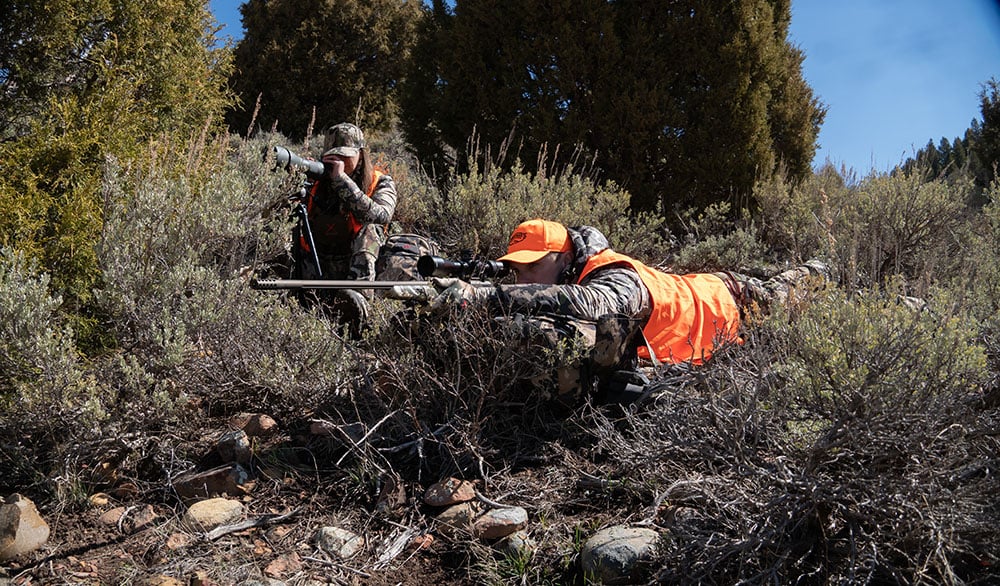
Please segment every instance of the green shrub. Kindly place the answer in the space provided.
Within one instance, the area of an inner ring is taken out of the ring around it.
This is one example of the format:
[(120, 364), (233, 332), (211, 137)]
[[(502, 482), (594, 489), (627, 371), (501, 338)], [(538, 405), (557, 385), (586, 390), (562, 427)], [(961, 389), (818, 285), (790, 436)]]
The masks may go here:
[(554, 174), (530, 174), (516, 164), (510, 171), (504, 171), (495, 165), (480, 166), (472, 162), (470, 171), (456, 178), (426, 223), (429, 232), (452, 254), (464, 250), (494, 258), (505, 253), (509, 236), (519, 222), (538, 217), (560, 222), (568, 226), (590, 225), (599, 229), (609, 238), (612, 248), (655, 264), (666, 256), (665, 223), (652, 214), (629, 214), (628, 209), (629, 193), (612, 183), (601, 185), (568, 169)]
[(26, 260), (22, 254), (3, 248), (0, 252), (0, 405), (7, 414), (35, 410), (59, 410), (78, 401), (77, 392), (86, 389), (83, 372), (78, 360), (72, 332), (60, 317), (61, 298), (50, 294), (48, 275), (37, 273), (37, 265)]
[(985, 360), (963, 308), (948, 303), (949, 295), (943, 291), (936, 294), (935, 312), (915, 312), (896, 302), (890, 289), (888, 294), (867, 293), (850, 300), (841, 294), (832, 293), (826, 301), (809, 306), (788, 331), (788, 354), (782, 365), (797, 393), (815, 403), (810, 407), (817, 413), (830, 413), (828, 424), (836, 425), (840, 410), (853, 410), (851, 417), (863, 417), (868, 409), (878, 412), (890, 407), (900, 413), (946, 410), (948, 404), (974, 394), (985, 379)]
[(922, 296), (937, 279), (954, 271), (955, 260), (961, 258), (961, 237), (970, 183), (953, 184), (940, 180), (924, 182), (920, 173), (872, 174), (845, 200), (834, 203), (841, 212), (834, 229), (837, 245), (837, 255), (844, 280), (849, 286), (862, 288), (887, 282), (890, 277), (901, 274), (911, 286), (912, 294)]
[(755, 184), (754, 197), (760, 209), (754, 218), (759, 224), (758, 234), (770, 255), (797, 263), (813, 258), (829, 256), (835, 249), (834, 218), (839, 212), (838, 202), (846, 201), (848, 190), (844, 179), (829, 165), (812, 176), (794, 184), (780, 171)]
[(124, 351), (139, 358), (127, 369), (110, 369), (127, 399), (157, 396), (164, 400), (195, 396), (210, 397), (209, 403), (224, 410), (250, 407), (264, 395), (270, 395), (273, 408), (281, 411), (301, 409), (337, 388), (344, 356), (335, 325), (305, 311), (278, 294), (251, 291), (244, 279), (267, 269), (267, 263), (283, 254), (290, 228), (286, 214), (273, 208), (275, 195), (288, 194), (291, 180), (283, 173), (272, 173), (261, 155), (274, 137), (255, 141), (175, 144), (163, 140), (142, 164), (128, 169), (110, 168), (105, 179), (107, 219), (99, 250), (105, 285), (99, 298)]
[(729, 220), (730, 208), (728, 202), (710, 205), (695, 218), (692, 211), (683, 220), (686, 230), (684, 245), (679, 249), (674, 260), (673, 269), (679, 272), (705, 272), (738, 269), (759, 264), (763, 251), (757, 236), (757, 231), (752, 221), (747, 218), (736, 224)]
[[(961, 308), (916, 313), (895, 302), (893, 295), (871, 293), (850, 299), (834, 290), (792, 313), (777, 311), (760, 326), (745, 332), (746, 345), (718, 354), (698, 372), (667, 372), (657, 384), (657, 399), (639, 410), (595, 412), (579, 423), (594, 439), (593, 453), (603, 456), (600, 470), (618, 488), (615, 503), (623, 503), (631, 485), (645, 506), (654, 499), (663, 506), (642, 509), (669, 528), (670, 538), (659, 553), (660, 583), (752, 583), (764, 575), (774, 582), (854, 582), (862, 575), (867, 582), (898, 583), (972, 581), (992, 575), (977, 562), (996, 548), (994, 501), (995, 481), (990, 477), (995, 409), (984, 412), (981, 390), (990, 376), (982, 349)], [(948, 294), (935, 294), (947, 309)]]

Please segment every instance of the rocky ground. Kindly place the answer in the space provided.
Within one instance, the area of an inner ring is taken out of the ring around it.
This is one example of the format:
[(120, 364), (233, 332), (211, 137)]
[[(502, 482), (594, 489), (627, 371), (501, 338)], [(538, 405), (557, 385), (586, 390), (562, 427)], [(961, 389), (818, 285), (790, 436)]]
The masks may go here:
[(615, 488), (587, 474), (576, 474), (556, 446), (537, 466), (513, 470), (486, 483), (449, 477), (406, 482), (389, 472), (374, 477), (301, 466), (284, 455), (293, 443), (301, 450), (315, 450), (344, 431), (325, 421), (312, 421), (309, 438), (291, 439), (266, 415), (244, 415), (201, 437), (206, 455), (198, 469), (173, 478), (168, 486), (153, 486), (119, 476), (110, 457), (99, 473), (108, 478), (102, 491), (76, 496), (76, 504), (56, 507), (40, 502), (39, 514), (49, 533), (42, 543), (30, 544), (38, 533), (9, 515), (0, 514), (0, 558), (7, 557), (0, 573), (0, 584), (143, 584), (147, 585), (308, 584), (383, 584), (584, 583), (585, 576), (613, 578), (638, 571), (655, 547), (664, 512), (654, 505), (645, 518), (618, 525), (604, 511)]

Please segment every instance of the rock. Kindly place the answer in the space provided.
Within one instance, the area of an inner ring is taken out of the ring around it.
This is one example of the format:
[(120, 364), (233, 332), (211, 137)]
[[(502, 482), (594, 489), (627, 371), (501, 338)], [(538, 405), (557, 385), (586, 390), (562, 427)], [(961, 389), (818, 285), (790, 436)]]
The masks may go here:
[(300, 558), (297, 553), (293, 552), (279, 556), (272, 561), (264, 568), (264, 574), (269, 577), (277, 579), (277, 578), (286, 574), (294, 574), (300, 572), (302, 568), (302, 563)]
[(251, 416), (247, 423), (243, 426), (243, 430), (249, 437), (263, 437), (271, 435), (277, 432), (279, 428), (277, 422), (272, 418), (265, 414), (256, 414)]
[(310, 420), (310, 433), (314, 435), (334, 438), (347, 446), (348, 439), (351, 444), (356, 445), (361, 442), (365, 435), (367, 430), (364, 424), (360, 422), (339, 425), (327, 420)]
[(110, 496), (120, 500), (136, 498), (139, 495), (140, 491), (137, 485), (131, 482), (124, 482), (110, 490)]
[(473, 525), (473, 521), (479, 512), (479, 508), (476, 502), (467, 502), (454, 505), (446, 509), (437, 516), (437, 521), (439, 526), (438, 531), (441, 535), (448, 536), (452, 536), (457, 531), (472, 533)]
[(428, 549), (433, 546), (434, 540), (434, 536), (428, 533), (428, 534), (415, 535), (406, 546), (410, 549), (423, 550)]
[(527, 526), (528, 516), (526, 510), (520, 507), (510, 507), (508, 508), (495, 508), (488, 511), (476, 519), (473, 524), (473, 532), (477, 537), (487, 540), (496, 539), (507, 536)]
[(127, 534), (136, 532), (147, 527), (153, 523), (158, 517), (156, 512), (152, 505), (148, 505), (141, 507), (117, 507), (106, 512), (101, 515), (98, 520), (101, 524), (120, 528), (122, 532)]
[(203, 570), (199, 570), (191, 574), (188, 581), (188, 586), (218, 586), (218, 583), (211, 579), (207, 572)]
[(614, 526), (597, 532), (584, 543), (581, 552), (581, 560), (583, 571), (587, 574), (592, 575), (600, 582), (608, 584), (621, 584), (632, 583), (633, 573), (641, 562), (650, 560), (654, 554), (660, 537), (658, 533), (652, 529), (621, 526)]
[(249, 439), (247, 433), (242, 430), (228, 432), (221, 437), (216, 445), (216, 451), (225, 463), (249, 464), (252, 454)]
[(221, 495), (242, 496), (248, 491), (242, 486), (248, 482), (249, 476), (246, 470), (238, 464), (230, 464), (202, 472), (184, 476), (174, 481), (173, 488), (182, 499), (189, 500), (202, 499)]
[(380, 513), (387, 513), (396, 510), (406, 504), (407, 499), (405, 487), (398, 477), (386, 474), (382, 476), (381, 489), (375, 505), (376, 511)]
[(318, 532), (316, 538), (317, 545), (325, 551), (342, 559), (346, 559), (351, 557), (357, 553), (364, 547), (365, 541), (363, 537), (347, 530), (336, 527), (323, 527)]
[(107, 505), (110, 501), (111, 496), (104, 492), (99, 492), (90, 496), (88, 500), (92, 506), (97, 507), (102, 507)]
[(190, 506), (183, 519), (184, 525), (194, 531), (201, 531), (208, 532), (220, 526), (238, 521), (243, 516), (244, 508), (240, 502), (222, 498), (212, 498), (195, 503)]
[(183, 533), (172, 533), (167, 539), (165, 545), (170, 550), (177, 550), (188, 546), (193, 542), (193, 538), (189, 534)]
[(528, 557), (533, 553), (537, 546), (536, 544), (525, 531), (520, 530), (510, 535), (498, 543), (498, 549), (507, 555), (514, 558), (524, 558)]
[(49, 526), (39, 514), (33, 502), (29, 499), (18, 494), (12, 494), (0, 508), (0, 561), (5, 561), (36, 550), (46, 543), (50, 532)]
[(470, 501), (475, 498), (475, 490), (474, 486), (471, 482), (451, 477), (441, 481), (433, 485), (425, 491), (423, 498), (424, 502), (431, 506), (442, 507)]

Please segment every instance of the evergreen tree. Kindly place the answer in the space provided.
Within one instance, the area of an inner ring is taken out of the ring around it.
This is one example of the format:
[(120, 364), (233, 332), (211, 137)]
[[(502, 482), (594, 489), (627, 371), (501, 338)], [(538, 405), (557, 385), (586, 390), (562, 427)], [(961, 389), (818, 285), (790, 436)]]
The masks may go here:
[(25, 134), (33, 122), (47, 117), (54, 102), (69, 100), (95, 101), (120, 83), (130, 103), (119, 115), (143, 118), (147, 134), (178, 124), (201, 126), (207, 117), (222, 109), (229, 101), (223, 90), (230, 60), (227, 50), (215, 50), (214, 21), (204, 2), (193, 0), (5, 0), (0, 5), (0, 134), (4, 139)]
[(941, 176), (962, 178), (972, 177), (976, 189), (970, 205), (980, 205), (984, 203), (983, 195), (997, 175), (997, 169), (1000, 164), (1000, 83), (994, 78), (984, 84), (980, 92), (982, 122), (974, 118), (964, 135), (951, 142), (943, 136), (936, 147), (932, 139), (927, 145), (901, 165), (900, 169), (909, 173), (919, 168), (926, 172), (928, 180)]
[(439, 85), (441, 80), (438, 74), (442, 69), (441, 57), (445, 52), (446, 40), (451, 35), (443, 28), (450, 24), (444, 0), (433, 0), (432, 5), (421, 19), (406, 68), (408, 80), (400, 86), (400, 107), (407, 114), (401, 118), (401, 126), (409, 142), (420, 155), (422, 163), (434, 177), (456, 164), (451, 151), (441, 138), (441, 132), (435, 115), (441, 108), (442, 89)]
[(99, 276), (94, 247), (99, 238), (102, 224), (101, 172), (108, 157), (127, 160), (145, 150), (147, 140), (164, 132), (175, 131), (183, 137), (219, 122), (230, 97), (226, 90), (229, 61), (228, 49), (215, 49), (214, 22), (204, 2), (190, 0), (7, 0), (0, 7), (0, 123), (5, 140), (0, 145), (0, 246), (17, 249), (38, 262), (72, 309), (86, 303)]
[[(808, 176), (824, 111), (801, 76), (802, 54), (786, 41), (790, 10), (788, 0), (742, 0), (721, 5), (706, 1), (635, 2), (514, 0), (500, 4), (483, 0), (457, 0), (453, 13), (435, 12), (438, 57), (436, 74), (410, 80), (424, 85), (408, 92), (406, 117), (422, 118), (421, 129), (437, 129), (441, 141), (460, 149), (475, 131), (479, 144), (497, 145), (513, 133), (522, 157), (531, 162), (547, 142), (549, 157), (558, 142), (565, 156), (577, 144), (594, 153), (605, 176), (631, 189), (636, 207), (664, 209), (734, 198), (746, 205), (756, 177), (771, 172), (781, 160), (794, 178)], [(426, 135), (416, 145), (422, 154), (435, 142)]]
[(268, 128), (274, 126), (287, 135), (301, 140), (307, 132), (314, 117), (319, 128), (342, 121), (353, 121), (364, 128), (385, 127), (396, 117), (396, 94), (423, 13), (418, 0), (250, 0), (240, 8), (245, 35), (235, 48), (236, 72), (232, 79), (232, 88), (241, 97), (242, 107), (230, 112), (227, 119), (233, 129), (240, 132), (248, 131), (259, 96), (260, 107), (255, 120), (257, 127)]
[(997, 178), (997, 174), (1000, 170), (1000, 80), (992, 78), (984, 84), (979, 94), (982, 119), (979, 140), (975, 148), (980, 167), (977, 176), (977, 182), (984, 187)]
[(949, 162), (954, 169), (961, 171), (966, 171), (968, 162), (967, 146), (967, 142), (960, 137), (956, 137), (952, 143), (952, 154)]

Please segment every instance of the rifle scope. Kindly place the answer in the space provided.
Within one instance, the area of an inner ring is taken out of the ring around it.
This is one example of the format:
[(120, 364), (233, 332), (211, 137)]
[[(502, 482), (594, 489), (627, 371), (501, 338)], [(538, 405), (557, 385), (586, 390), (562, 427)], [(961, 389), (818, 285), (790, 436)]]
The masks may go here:
[(509, 272), (509, 267), (501, 261), (474, 259), (468, 260), (450, 260), (431, 255), (424, 255), (418, 258), (417, 267), (418, 272), (423, 278), (438, 277), (456, 277), (466, 280), (475, 278), (480, 279), (500, 278), (506, 276)]
[(319, 161), (304, 159), (283, 146), (274, 146), (273, 150), (275, 155), (276, 167), (287, 170), (294, 166), (304, 169), (307, 176), (313, 179), (320, 179), (325, 173), (325, 164)]

